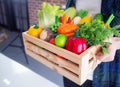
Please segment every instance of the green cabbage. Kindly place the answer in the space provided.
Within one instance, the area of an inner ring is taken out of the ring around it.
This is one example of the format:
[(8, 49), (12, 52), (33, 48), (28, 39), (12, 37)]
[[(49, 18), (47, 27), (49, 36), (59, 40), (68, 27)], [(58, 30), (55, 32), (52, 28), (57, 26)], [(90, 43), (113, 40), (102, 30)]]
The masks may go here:
[(42, 9), (40, 10), (38, 10), (38, 22), (40, 27), (45, 28), (49, 27), (51, 25), (55, 22), (55, 16), (59, 16), (58, 17), (63, 15), (64, 14), (64, 10), (62, 10), (61, 11), (60, 6), (53, 4), (55, 5), (52, 5), (48, 3), (45, 3), (45, 1), (42, 5)]

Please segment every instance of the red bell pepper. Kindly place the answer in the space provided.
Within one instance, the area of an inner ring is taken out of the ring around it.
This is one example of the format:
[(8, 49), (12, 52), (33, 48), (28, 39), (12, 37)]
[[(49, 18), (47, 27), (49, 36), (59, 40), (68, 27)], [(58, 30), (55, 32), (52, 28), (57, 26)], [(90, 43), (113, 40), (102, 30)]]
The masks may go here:
[(86, 50), (88, 47), (86, 40), (83, 38), (82, 38), (78, 37), (80, 38), (72, 37), (70, 38), (69, 38), (66, 44), (66, 49), (77, 54), (79, 54)]

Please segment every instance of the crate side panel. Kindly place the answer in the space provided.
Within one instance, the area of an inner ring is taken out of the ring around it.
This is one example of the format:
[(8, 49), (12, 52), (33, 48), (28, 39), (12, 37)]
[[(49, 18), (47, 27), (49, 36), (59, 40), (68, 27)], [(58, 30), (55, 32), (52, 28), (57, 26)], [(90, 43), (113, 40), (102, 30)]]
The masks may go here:
[(60, 66), (65, 68), (78, 75), (79, 75), (79, 71), (77, 70), (79, 70), (79, 66), (76, 64), (75, 64), (72, 62), (68, 60), (64, 59), (62, 59), (58, 57), (54, 54), (49, 51), (48, 51), (37, 46), (33, 44), (28, 42), (27, 45), (27, 49), (28, 49), (42, 56), (50, 61), (51, 61), (59, 65)]
[(79, 59), (79, 55), (76, 54), (66, 50), (62, 48), (60, 48), (47, 42), (37, 38), (31, 36), (27, 34), (26, 33), (25, 31), (23, 34), (24, 38), (25, 38), (29, 41), (44, 48), (47, 50), (48, 50), (56, 54), (58, 54), (64, 57), (69, 60), (70, 60), (75, 63), (79, 64), (80, 58)]
[(27, 54), (32, 57), (36, 60), (40, 62), (48, 67), (56, 72), (57, 72), (62, 75), (71, 80), (77, 84), (79, 84), (80, 86), (81, 83), (78, 76), (75, 74), (67, 70), (62, 67), (61, 67), (58, 65), (54, 63), (49, 61), (41, 56), (36, 54), (29, 50), (26, 50)]

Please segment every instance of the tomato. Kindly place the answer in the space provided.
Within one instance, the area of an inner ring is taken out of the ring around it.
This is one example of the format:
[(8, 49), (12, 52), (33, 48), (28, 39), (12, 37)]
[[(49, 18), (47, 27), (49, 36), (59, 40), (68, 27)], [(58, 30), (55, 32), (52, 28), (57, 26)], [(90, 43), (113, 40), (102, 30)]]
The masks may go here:
[(63, 34), (60, 34), (56, 36), (55, 41), (55, 45), (59, 47), (63, 47), (61, 48), (65, 47), (67, 40), (67, 36)]
[(55, 43), (55, 38), (51, 38), (49, 42), (50, 43), (54, 45)]

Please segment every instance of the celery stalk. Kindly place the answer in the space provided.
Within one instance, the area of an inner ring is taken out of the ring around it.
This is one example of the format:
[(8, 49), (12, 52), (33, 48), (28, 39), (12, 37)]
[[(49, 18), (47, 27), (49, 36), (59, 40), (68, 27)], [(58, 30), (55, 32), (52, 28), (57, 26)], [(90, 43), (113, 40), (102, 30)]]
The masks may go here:
[(114, 18), (115, 16), (112, 14), (111, 14), (106, 23), (107, 25), (111, 25), (110, 24)]

